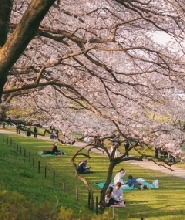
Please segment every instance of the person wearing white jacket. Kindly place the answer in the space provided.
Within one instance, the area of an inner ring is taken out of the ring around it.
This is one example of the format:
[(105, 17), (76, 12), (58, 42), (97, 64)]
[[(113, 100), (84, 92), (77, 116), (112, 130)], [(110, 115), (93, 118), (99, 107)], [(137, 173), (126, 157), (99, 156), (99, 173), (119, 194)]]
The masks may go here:
[(122, 178), (125, 176), (126, 172), (122, 167), (119, 172), (115, 175), (114, 180), (114, 185), (116, 185), (119, 181), (123, 186), (124, 182)]
[(119, 181), (115, 186), (115, 188), (113, 190), (113, 197), (115, 201), (115, 202), (119, 202), (123, 201), (123, 191), (121, 189), (121, 184)]

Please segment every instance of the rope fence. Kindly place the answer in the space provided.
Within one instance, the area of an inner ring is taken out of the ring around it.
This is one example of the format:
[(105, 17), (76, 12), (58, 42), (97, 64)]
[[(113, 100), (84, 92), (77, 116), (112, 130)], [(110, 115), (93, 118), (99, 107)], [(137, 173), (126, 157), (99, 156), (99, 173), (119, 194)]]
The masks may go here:
[[(82, 195), (81, 191), (78, 186), (72, 187), (74, 188), (70, 187), (70, 186), (65, 179), (61, 179), (61, 177), (56, 173), (58, 172), (54, 171), (47, 166), (37, 155), (33, 155), (28, 151), (24, 148), (18, 144), (11, 138), (2, 135), (2, 143), (8, 146), (9, 150), (7, 147), (6, 155), (9, 153), (16, 157), (20, 160), (22, 160), (23, 164), (29, 164), (29, 167), (31, 167), (35, 168), (36, 172), (41, 175), (42, 175), (44, 179), (50, 179), (51, 181), (51, 185), (60, 189), (67, 192), (68, 191), (72, 192), (70, 194), (74, 195), (74, 198), (76, 202), (80, 202), (80, 199)], [(87, 207), (91, 210), (98, 214), (98, 210), (94, 209), (94, 203), (92, 209), (91, 199), (90, 199), (88, 191), (86, 196), (87, 200)], [(97, 207), (99, 205), (97, 204), (96, 204)], [(97, 202), (98, 203), (98, 199)]]
[[(3, 144), (8, 146), (9, 147), (10, 147), (8, 151), (6, 151), (6, 155), (11, 154), (19, 159), (21, 158), (23, 162), (24, 165), (29, 164), (30, 169), (32, 166), (36, 171), (39, 174), (45, 179), (49, 179), (49, 177), (51, 181), (51, 185), (60, 190), (62, 190), (66, 192), (70, 191), (71, 193), (70, 194), (74, 195), (74, 199), (76, 202), (80, 202), (81, 195), (81, 191), (80, 191), (78, 186), (75, 186), (75, 190), (74, 187), (70, 188), (68, 183), (67, 183), (66, 179), (61, 179), (61, 178), (57, 173), (57, 172), (53, 170), (48, 168), (48, 167), (40, 158), (39, 160), (37, 155), (33, 155), (28, 151), (24, 148), (23, 148), (18, 144), (11, 138), (10, 138), (3, 135), (1, 137), (0, 135)], [(98, 215), (99, 213), (99, 209), (98, 205), (99, 203), (99, 199), (97, 195), (95, 198), (95, 202), (94, 200), (94, 196), (92, 191), (91, 193), (87, 191), (87, 196), (86, 194), (87, 202), (87, 208), (91, 210), (96, 214)], [(115, 209), (117, 209), (113, 207), (112, 210), (112, 219), (115, 220), (117, 219), (115, 213)], [(141, 217), (140, 219), (142, 220), (146, 220), (146, 218)]]

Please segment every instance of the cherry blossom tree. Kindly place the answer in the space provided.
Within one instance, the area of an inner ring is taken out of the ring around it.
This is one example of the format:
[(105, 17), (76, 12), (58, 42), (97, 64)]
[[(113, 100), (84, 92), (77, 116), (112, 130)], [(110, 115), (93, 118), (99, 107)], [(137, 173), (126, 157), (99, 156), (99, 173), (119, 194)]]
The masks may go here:
[[(2, 105), (14, 109), (21, 109), (25, 111), (28, 117), (40, 120), (55, 125), (62, 130), (83, 132), (88, 131), (89, 135), (95, 136), (100, 135), (104, 140), (116, 131), (123, 140), (136, 140), (141, 145), (145, 146), (165, 147), (173, 153), (179, 151), (184, 139), (184, 100), (178, 93), (184, 94), (184, 12), (185, 6), (183, 1), (155, 0), (90, 0), (69, 1), (39, 0), (26, 1), (20, 0), (3, 0), (0, 4), (0, 59), (0, 94)], [(96, 147), (103, 149), (107, 154), (110, 161), (108, 176), (104, 190), (108, 185), (115, 165), (131, 158), (125, 157), (125, 152), (115, 159), (114, 153), (121, 145), (115, 146), (111, 154), (104, 144), (98, 147), (95, 142)], [(166, 37), (166, 42), (156, 40), (157, 36)], [(145, 156), (141, 154), (136, 159), (140, 160)], [(137, 147), (132, 144), (129, 150)]]

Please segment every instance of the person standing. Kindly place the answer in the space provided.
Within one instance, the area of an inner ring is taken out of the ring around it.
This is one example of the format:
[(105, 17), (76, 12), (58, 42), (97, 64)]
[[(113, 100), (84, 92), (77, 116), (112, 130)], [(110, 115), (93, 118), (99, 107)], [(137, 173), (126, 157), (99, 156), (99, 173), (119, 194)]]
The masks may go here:
[(20, 126), (21, 128), (20, 124), (17, 124), (16, 127), (17, 134), (20, 134)]
[(158, 160), (159, 154), (159, 148), (155, 146), (155, 158), (157, 158)]
[(32, 136), (31, 135), (31, 131), (29, 126), (26, 131), (27, 138), (28, 137)]
[(129, 149), (130, 143), (129, 145), (128, 139), (124, 145), (125, 151), (125, 156), (128, 157), (129, 155), (128, 151)]
[(37, 138), (37, 133), (38, 131), (36, 126), (34, 126), (34, 138)]

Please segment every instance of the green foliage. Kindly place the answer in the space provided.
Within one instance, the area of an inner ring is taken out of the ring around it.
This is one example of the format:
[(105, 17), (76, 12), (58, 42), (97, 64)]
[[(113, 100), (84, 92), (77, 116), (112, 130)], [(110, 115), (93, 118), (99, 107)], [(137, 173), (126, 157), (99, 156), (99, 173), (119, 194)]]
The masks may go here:
[(47, 203), (37, 206), (32, 203), (29, 201), (22, 195), (16, 192), (10, 192), (5, 190), (1, 190), (3, 191), (0, 191), (0, 202), (1, 200), (0, 207), (0, 219), (3, 220), (26, 220), (49, 219), (53, 220), (56, 219), (56, 210), (55, 213), (51, 204)]
[(1, 190), (0, 193), (0, 220), (35, 220), (39, 219), (44, 220), (44, 219), (51, 220), (102, 220), (104, 219), (109, 220), (108, 214), (106, 212), (104, 215), (100, 216), (84, 215), (82, 214), (81, 216), (77, 215), (76, 214), (72, 209), (67, 209), (63, 207), (62, 206), (60, 210), (55, 209), (51, 204), (47, 202), (48, 203), (41, 204), (37, 206), (29, 201), (22, 195), (16, 192), (10, 192), (5, 190)]
[(73, 210), (71, 209), (66, 209), (62, 207), (60, 210), (60, 214), (59, 212), (57, 220), (75, 220), (73, 219), (80, 220), (108, 220), (112, 219), (109, 214), (110, 213), (106, 212), (102, 215), (96, 216), (88, 215), (84, 215), (83, 212), (79, 215), (81, 216), (76, 216)]

